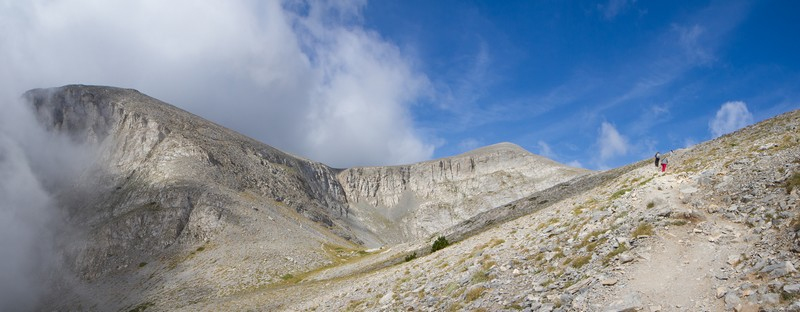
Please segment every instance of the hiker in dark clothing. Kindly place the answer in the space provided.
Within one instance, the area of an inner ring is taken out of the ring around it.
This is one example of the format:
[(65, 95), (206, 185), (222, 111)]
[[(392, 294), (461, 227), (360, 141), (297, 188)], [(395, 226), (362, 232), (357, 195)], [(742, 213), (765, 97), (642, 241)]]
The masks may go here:
[(656, 168), (658, 168), (660, 164), (660, 153), (658, 152), (656, 152), (655, 157), (655, 164)]

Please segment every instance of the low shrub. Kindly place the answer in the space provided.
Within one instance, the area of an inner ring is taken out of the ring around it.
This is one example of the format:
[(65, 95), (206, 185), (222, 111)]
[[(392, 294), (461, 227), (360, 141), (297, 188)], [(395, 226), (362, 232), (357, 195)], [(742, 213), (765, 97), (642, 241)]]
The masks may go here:
[(432, 253), (442, 249), (448, 246), (449, 242), (447, 240), (444, 236), (441, 236), (437, 238), (437, 239), (433, 244), (431, 250)]

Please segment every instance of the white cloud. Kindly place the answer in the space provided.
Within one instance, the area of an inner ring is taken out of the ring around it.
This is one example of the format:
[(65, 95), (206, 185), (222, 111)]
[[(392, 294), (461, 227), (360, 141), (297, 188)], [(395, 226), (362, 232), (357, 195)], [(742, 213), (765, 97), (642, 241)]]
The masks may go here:
[(579, 161), (578, 160), (574, 160), (569, 162), (568, 161), (567, 165), (573, 167), (580, 168), (584, 168), (583, 164)]
[(746, 103), (739, 101), (725, 102), (717, 112), (714, 118), (709, 123), (709, 128), (714, 138), (734, 131), (753, 123), (753, 117), (747, 108)]
[(3, 2), (0, 6), (0, 61), (3, 92), (19, 94), (30, 88), (57, 86), (74, 83), (110, 85), (134, 88), (282, 149), (336, 166), (392, 164), (423, 160), (431, 157), (434, 147), (419, 134), (410, 116), (409, 106), (429, 93), (429, 81), (396, 46), (362, 26), (360, 14), (365, 2), (237, 1), (154, 1), (110, 2), (82, 0), (50, 1)]
[(481, 146), (482, 144), (481, 142), (473, 138), (468, 138), (463, 140), (458, 144), (459, 148), (460, 151), (464, 152), (473, 150)]
[(632, 4), (636, 2), (636, 0), (629, 1), (627, 0), (609, 0), (607, 4), (597, 4), (598, 9), (604, 16), (608, 20), (612, 20), (618, 15), (623, 12), (628, 8), (629, 4)]
[(694, 64), (707, 64), (714, 61), (714, 56), (708, 45), (708, 40), (705, 40), (707, 29), (701, 25), (695, 24), (696, 25), (689, 26), (673, 25), (673, 29), (678, 35), (680, 46), (690, 62)]
[(600, 160), (601, 162), (615, 156), (619, 156), (627, 154), (628, 150), (628, 142), (626, 138), (620, 134), (614, 126), (607, 122), (602, 122), (598, 139), (598, 144), (600, 148)]
[(541, 140), (540, 139), (537, 143), (539, 149), (538, 151), (539, 155), (552, 159), (556, 159), (556, 154), (552, 151), (551, 147), (545, 142)]

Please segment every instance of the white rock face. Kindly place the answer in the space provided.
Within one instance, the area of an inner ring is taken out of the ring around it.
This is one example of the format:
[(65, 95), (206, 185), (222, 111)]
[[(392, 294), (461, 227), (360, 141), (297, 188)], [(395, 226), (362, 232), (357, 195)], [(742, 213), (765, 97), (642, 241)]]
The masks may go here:
[[(72, 246), (66, 257), (81, 278), (100, 282), (93, 286), (100, 291), (134, 286), (119, 286), (113, 275), (126, 274), (130, 283), (152, 278), (145, 267), (170, 273), (159, 276), (170, 289), (178, 290), (191, 283), (209, 285), (191, 296), (202, 298), (275, 283), (290, 273), (306, 272), (342, 260), (332, 254), (343, 250), (410, 242), (444, 230), (482, 213), (587, 172), (581, 169), (567, 167), (532, 154), (510, 143), (498, 144), (453, 157), (404, 166), (337, 169), (288, 154), (133, 90), (90, 86), (67, 86), (59, 88), (32, 90), (24, 95), (33, 105), (42, 124), (97, 149), (99, 162), (72, 190), (65, 190), (60, 200), (79, 239), (65, 238)], [(192, 278), (178, 281), (170, 279), (175, 273)], [(223, 279), (207, 272), (226, 272)]]
[(395, 243), (422, 238), (456, 224), (486, 210), (514, 201), (532, 193), (565, 181), (589, 171), (562, 165), (540, 156), (534, 155), (511, 143), (501, 143), (453, 157), (403, 166), (354, 168), (345, 170), (337, 175), (350, 205), (351, 218), (379, 235), (384, 243)]

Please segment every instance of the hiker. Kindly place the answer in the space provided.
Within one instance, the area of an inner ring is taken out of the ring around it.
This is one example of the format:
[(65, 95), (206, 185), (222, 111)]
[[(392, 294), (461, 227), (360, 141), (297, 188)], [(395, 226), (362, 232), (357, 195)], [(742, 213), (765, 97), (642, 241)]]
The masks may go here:
[(665, 172), (668, 164), (668, 159), (665, 155), (661, 160), (661, 172)]
[(658, 168), (660, 164), (660, 153), (658, 152), (656, 152), (655, 157), (655, 167)]

